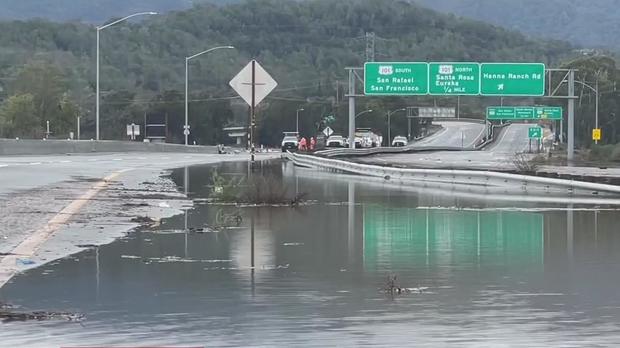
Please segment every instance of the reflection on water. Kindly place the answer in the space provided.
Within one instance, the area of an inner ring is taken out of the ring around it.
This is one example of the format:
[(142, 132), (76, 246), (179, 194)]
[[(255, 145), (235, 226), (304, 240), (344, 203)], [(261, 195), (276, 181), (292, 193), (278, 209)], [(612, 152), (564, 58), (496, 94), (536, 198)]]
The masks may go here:
[[(0, 291), (0, 298), (30, 310), (69, 310), (87, 313), (88, 321), (82, 325), (60, 322), (43, 322), (0, 324), (0, 346), (57, 347), (63, 345), (99, 345), (314, 346), (495, 346), (582, 346), (611, 345), (619, 341), (620, 299), (616, 289), (620, 286), (620, 241), (616, 222), (620, 216), (616, 210), (554, 205), (519, 204), (425, 192), (413, 192), (349, 176), (330, 176), (277, 163), (263, 166), (255, 172), (280, 178), (292, 194), (305, 191), (314, 203), (296, 208), (218, 206), (198, 203), (196, 207), (163, 222), (156, 230), (139, 230), (114, 243), (67, 258), (22, 274)], [(177, 170), (173, 176), (181, 189), (195, 199), (208, 196), (212, 167), (195, 167)], [(380, 291), (388, 274), (397, 274), (399, 284), (408, 287), (429, 287), (425, 293), (391, 297)], [(248, 174), (245, 162), (216, 166), (220, 175), (240, 177)], [(241, 216), (239, 227), (234, 224), (220, 230), (227, 216)], [(251, 245), (254, 245), (256, 269), (252, 271)]]
[(516, 212), (460, 211), (425, 209), (393, 208), (375, 205), (366, 207), (363, 212), (364, 232), (364, 255), (366, 268), (399, 268), (409, 264), (427, 265), (437, 269), (445, 267), (468, 267), (500, 264), (504, 267), (519, 267), (543, 264), (544, 255), (544, 215), (538, 213)]

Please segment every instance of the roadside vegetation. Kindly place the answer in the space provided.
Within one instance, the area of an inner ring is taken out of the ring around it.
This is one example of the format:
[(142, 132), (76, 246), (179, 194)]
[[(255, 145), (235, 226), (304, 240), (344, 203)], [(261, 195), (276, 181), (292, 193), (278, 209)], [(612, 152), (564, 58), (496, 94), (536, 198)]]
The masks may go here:
[(221, 203), (249, 204), (264, 205), (281, 205), (296, 206), (304, 201), (305, 193), (290, 194), (286, 186), (282, 185), (281, 181), (274, 177), (260, 174), (253, 175), (248, 179), (244, 179), (226, 178), (215, 172), (212, 175), (212, 188), (210, 197), (214, 202)]
[(613, 162), (620, 163), (620, 144), (616, 144), (614, 145), (593, 145), (587, 153), (585, 158), (590, 161), (601, 162)]

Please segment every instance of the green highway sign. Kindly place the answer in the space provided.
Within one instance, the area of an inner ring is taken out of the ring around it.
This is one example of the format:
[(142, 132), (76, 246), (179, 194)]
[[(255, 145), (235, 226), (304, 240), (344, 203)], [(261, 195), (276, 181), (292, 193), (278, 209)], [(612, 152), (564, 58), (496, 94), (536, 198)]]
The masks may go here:
[(487, 119), (492, 120), (562, 120), (562, 107), (502, 107), (504, 106), (496, 107), (487, 107)]
[(407, 63), (389, 62), (385, 63), (379, 62), (369, 62), (364, 64), (364, 93), (367, 95), (423, 95), (428, 94), (428, 63), (421, 63), (417, 62)]
[(482, 63), (480, 66), (480, 83), (481, 87), (480, 94), (484, 96), (543, 96), (545, 91), (545, 65), (538, 63)]
[(477, 63), (439, 63), (431, 62), (429, 65), (429, 93), (432, 95), (478, 95), (480, 92), (480, 65)]
[(536, 115), (535, 115), (537, 119), (562, 120), (563, 118), (563, 109), (560, 107), (536, 107)]
[(541, 139), (543, 135), (542, 128), (540, 127), (530, 127), (529, 130), (528, 135), (530, 139)]
[(515, 119), (515, 108), (513, 107), (488, 107), (487, 110), (487, 119), (492, 120), (496, 120)]

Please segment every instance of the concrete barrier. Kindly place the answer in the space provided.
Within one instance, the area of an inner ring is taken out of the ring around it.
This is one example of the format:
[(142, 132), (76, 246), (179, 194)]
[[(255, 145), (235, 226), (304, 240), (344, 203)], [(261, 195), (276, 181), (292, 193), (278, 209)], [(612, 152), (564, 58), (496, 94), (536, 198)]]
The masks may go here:
[(203, 153), (210, 154), (217, 153), (217, 148), (214, 146), (188, 146), (176, 144), (152, 143), (120, 141), (94, 141), (84, 140), (80, 141), (70, 140), (28, 140), (0, 139), (0, 155), (40, 155), (74, 153), (97, 153), (130, 152), (171, 152), (194, 153)]

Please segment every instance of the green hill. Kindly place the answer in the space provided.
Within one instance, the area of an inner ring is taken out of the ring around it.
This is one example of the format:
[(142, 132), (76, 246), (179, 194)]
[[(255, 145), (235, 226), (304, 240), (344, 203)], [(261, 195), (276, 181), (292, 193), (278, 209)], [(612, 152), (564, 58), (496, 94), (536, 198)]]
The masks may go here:
[(110, 18), (123, 16), (142, 11), (153, 11), (164, 13), (173, 10), (181, 10), (190, 8), (195, 4), (207, 2), (217, 4), (231, 3), (239, 0), (28, 0), (24, 1), (0, 0), (0, 20), (7, 20), (40, 18), (59, 22), (70, 21), (81, 21), (91, 23), (100, 23)]
[(581, 1), (575, 0), (422, 0), (414, 1), (428, 7), (439, 11), (451, 13), (499, 25), (512, 30), (516, 30), (535, 37), (544, 37), (569, 41), (583, 47), (590, 48), (604, 48), (618, 50), (620, 46), (620, 39), (617, 34), (620, 29), (620, 13), (618, 9), (618, 1), (614, 0)]
[[(238, 50), (216, 52), (191, 61), (191, 108), (193, 131), (200, 143), (224, 140), (219, 128), (228, 123), (242, 122), (243, 113), (237, 113), (238, 120), (234, 121), (229, 98), (235, 96), (226, 83), (252, 58), (258, 59), (280, 84), (261, 112), (262, 142), (275, 143), (282, 131), (293, 128), (295, 109), (309, 100), (317, 102), (308, 105), (302, 123), (307, 130), (323, 115), (340, 112), (334, 101), (336, 94), (342, 97), (346, 66), (362, 66), (365, 59), (365, 32), (376, 33), (376, 56), (378, 60), (513, 61), (533, 61), (554, 64), (571, 49), (567, 43), (529, 40), (520, 34), (482, 23), (441, 14), (406, 2), (393, 0), (314, 0), (301, 2), (282, 0), (251, 0), (243, 3), (223, 6), (201, 5), (188, 10), (145, 18), (142, 22), (121, 24), (101, 32), (101, 57), (102, 115), (106, 120), (101, 133), (107, 138), (123, 137), (122, 124), (142, 121), (145, 111), (169, 114), (171, 135), (177, 140), (181, 138), (180, 123), (183, 115), (184, 57), (217, 45), (234, 45)], [(37, 120), (31, 121), (43, 125), (45, 118), (65, 118), (51, 124), (66, 124), (56, 133), (65, 134), (72, 123), (64, 110), (79, 108), (83, 116), (84, 134), (93, 133), (95, 28), (91, 26), (77, 23), (60, 24), (38, 20), (0, 22), (0, 86), (4, 91), (4, 136), (20, 135), (14, 123), (8, 121), (6, 108), (28, 107), (28, 99), (8, 101), (10, 96), (43, 93), (35, 87), (48, 83), (60, 86), (57, 94), (49, 98), (62, 98), (64, 108), (50, 109), (48, 100), (44, 111), (35, 100)], [(399, 101), (393, 98), (374, 102), (378, 111)], [(52, 82), (39, 80), (48, 75)], [(343, 117), (336, 122), (346, 122)], [(47, 75), (42, 72), (54, 70)]]

